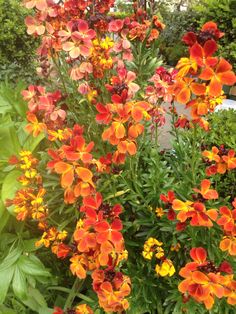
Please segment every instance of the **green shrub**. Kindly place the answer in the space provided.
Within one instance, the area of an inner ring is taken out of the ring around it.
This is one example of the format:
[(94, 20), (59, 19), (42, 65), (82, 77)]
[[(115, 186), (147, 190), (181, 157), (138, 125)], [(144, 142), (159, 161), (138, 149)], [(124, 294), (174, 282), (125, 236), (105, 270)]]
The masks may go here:
[(166, 62), (170, 65), (175, 66), (180, 58), (187, 54), (187, 49), (185, 45), (180, 41), (184, 33), (191, 30), (196, 29), (198, 16), (192, 9), (187, 11), (183, 11), (163, 12), (161, 13), (163, 18), (164, 23), (166, 27), (160, 36), (159, 43), (160, 41), (160, 52), (164, 57)]
[(19, 0), (0, 0), (0, 22), (1, 26), (0, 31), (0, 80), (3, 80), (7, 76), (11, 81), (15, 81), (17, 77), (26, 77), (30, 75), (33, 71), (33, 61), (37, 44), (37, 40), (35, 38), (31, 37), (26, 34), (26, 28), (24, 22), (25, 17), (29, 14), (29, 11), (24, 8), (21, 4)]

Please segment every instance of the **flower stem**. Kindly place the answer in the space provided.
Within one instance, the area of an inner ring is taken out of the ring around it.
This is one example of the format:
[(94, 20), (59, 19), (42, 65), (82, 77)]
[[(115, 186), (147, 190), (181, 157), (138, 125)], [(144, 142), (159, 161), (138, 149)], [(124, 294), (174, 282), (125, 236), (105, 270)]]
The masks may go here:
[(73, 285), (67, 298), (64, 306), (64, 310), (70, 309), (77, 294), (80, 290), (82, 286), (84, 281), (79, 279), (80, 278), (76, 278)]

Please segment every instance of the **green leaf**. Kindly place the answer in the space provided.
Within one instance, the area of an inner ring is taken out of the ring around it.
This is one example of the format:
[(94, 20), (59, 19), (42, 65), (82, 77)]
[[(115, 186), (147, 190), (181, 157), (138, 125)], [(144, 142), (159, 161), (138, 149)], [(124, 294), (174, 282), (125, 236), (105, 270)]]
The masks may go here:
[(45, 134), (42, 133), (37, 136), (38, 137), (33, 137), (32, 135), (28, 136), (28, 137), (25, 143), (24, 144), (23, 149), (28, 150), (30, 150), (32, 152), (34, 151), (41, 141), (45, 138)]
[(1, 305), (0, 306), (0, 314), (18, 314), (18, 313), (11, 309), (6, 307), (7, 306)]
[(8, 290), (14, 273), (15, 267), (13, 266), (9, 267), (8, 267), (7, 271), (4, 271), (0, 270), (0, 281), (1, 285), (0, 292), (0, 303), (1, 305), (4, 301), (6, 297), (7, 293)]
[(37, 276), (50, 277), (51, 275), (45, 268), (44, 266), (39, 259), (34, 256), (29, 257), (31, 256), (22, 255), (19, 260), (17, 264), (24, 273), (33, 276)]
[(36, 312), (39, 313), (40, 309), (44, 309), (47, 308), (47, 304), (44, 297), (43, 296), (38, 289), (37, 289), (30, 287), (29, 286), (28, 294), (29, 296), (27, 300), (23, 300), (21, 301), (31, 309)]
[(37, 250), (39, 248), (35, 246), (35, 242), (39, 239), (38, 238), (34, 238), (29, 240), (24, 240), (24, 251), (29, 252), (33, 252)]
[(7, 222), (9, 218), (9, 214), (7, 210), (6, 210), (4, 205), (2, 201), (1, 200), (0, 198), (0, 233), (1, 233), (3, 229), (7, 223)]
[(22, 248), (19, 246), (14, 249), (8, 254), (0, 265), (0, 273), (3, 272), (3, 273), (8, 271), (8, 267), (9, 269), (19, 258), (22, 253)]
[(25, 299), (27, 295), (27, 289), (26, 278), (20, 268), (16, 265), (13, 279), (12, 286), (14, 293), (17, 297), (21, 299)]
[[(17, 181), (17, 180), (21, 174), (22, 173), (18, 170), (13, 170), (15, 171), (11, 171), (5, 178), (3, 182), (1, 194), (2, 202), (5, 203), (7, 199), (11, 199), (14, 198), (16, 191), (22, 187), (21, 183)], [(6, 209), (12, 214), (14, 214), (14, 206), (12, 206)]]
[(43, 308), (39, 310), (39, 314), (51, 314), (55, 311), (54, 310), (47, 307), (48, 308)]
[(9, 116), (7, 116), (3, 118), (5, 119), (1, 119), (0, 124), (1, 122), (0, 129), (0, 151), (1, 159), (4, 160), (8, 160), (8, 159), (11, 155), (16, 154), (20, 151), (21, 147), (18, 138), (14, 124)]

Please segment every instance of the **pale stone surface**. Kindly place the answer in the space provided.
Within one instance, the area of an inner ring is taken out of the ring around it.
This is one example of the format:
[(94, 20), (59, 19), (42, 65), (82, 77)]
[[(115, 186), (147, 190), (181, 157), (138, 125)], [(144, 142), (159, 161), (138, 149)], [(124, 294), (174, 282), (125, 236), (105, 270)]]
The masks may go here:
[[(171, 147), (171, 139), (172, 137), (169, 132), (170, 132), (171, 128), (171, 117), (170, 115), (166, 113), (165, 115), (166, 121), (165, 125), (159, 129), (159, 142), (161, 149), (170, 149)], [(236, 111), (236, 101), (229, 99), (225, 99), (222, 104), (217, 106), (215, 110), (216, 112), (222, 110), (235, 109)], [(189, 109), (185, 109), (185, 105), (179, 104), (180, 103), (175, 103), (176, 109), (179, 115), (183, 114), (190, 118), (190, 111)], [(168, 108), (169, 104), (164, 105), (165, 109), (166, 107), (167, 112), (169, 112)]]
[[(165, 116), (166, 122), (164, 126), (160, 128), (159, 129), (159, 143), (161, 148), (164, 149), (170, 149), (171, 147), (171, 137), (172, 137), (169, 132), (171, 131), (171, 117), (170, 115), (166, 113)], [(185, 105), (177, 103), (175, 103), (175, 106), (177, 111), (179, 115), (183, 114), (187, 116), (187, 118), (190, 118), (190, 111), (189, 109), (185, 109)], [(167, 112), (169, 112), (168, 108), (169, 106), (169, 104), (167, 104), (163, 106), (166, 108)]]

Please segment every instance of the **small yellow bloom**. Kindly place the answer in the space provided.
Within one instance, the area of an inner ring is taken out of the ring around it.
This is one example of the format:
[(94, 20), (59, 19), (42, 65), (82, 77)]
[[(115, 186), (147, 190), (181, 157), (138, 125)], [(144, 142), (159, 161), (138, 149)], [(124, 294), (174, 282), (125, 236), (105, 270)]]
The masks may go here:
[(59, 232), (57, 236), (57, 240), (58, 239), (63, 241), (67, 236), (67, 231), (63, 230), (64, 231)]
[(145, 259), (151, 260), (153, 256), (153, 251), (143, 251), (142, 254)]
[(76, 228), (82, 228), (84, 224), (84, 223), (82, 219), (78, 219), (80, 220), (77, 222)]
[(162, 263), (161, 265), (156, 264), (155, 270), (157, 274), (163, 277), (167, 276), (172, 277), (175, 272), (175, 268), (171, 260), (167, 259), (165, 259)]
[(178, 252), (179, 251), (181, 247), (180, 243), (175, 244), (177, 245), (172, 245), (170, 249), (171, 251), (175, 251)]
[(161, 208), (156, 208), (155, 212), (156, 212), (157, 217), (162, 217), (164, 214), (164, 210)]
[(164, 251), (161, 247), (157, 247), (156, 249), (157, 253), (155, 254), (156, 258), (160, 259), (160, 258), (164, 256)]

